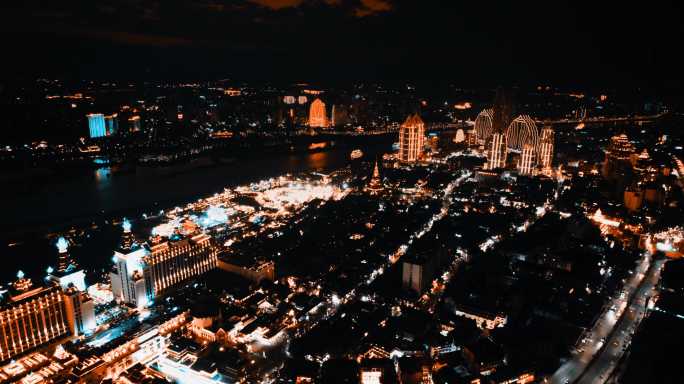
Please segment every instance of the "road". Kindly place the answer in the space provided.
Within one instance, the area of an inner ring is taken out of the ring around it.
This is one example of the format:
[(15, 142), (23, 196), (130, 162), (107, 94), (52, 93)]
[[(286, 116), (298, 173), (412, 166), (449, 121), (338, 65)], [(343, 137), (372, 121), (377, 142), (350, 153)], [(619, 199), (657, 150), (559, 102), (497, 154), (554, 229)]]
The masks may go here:
[[(644, 253), (633, 273), (624, 284), (623, 289), (615, 294), (611, 299), (610, 303), (604, 306), (604, 310), (595, 323), (592, 329), (584, 333), (575, 349), (574, 356), (557, 370), (548, 382), (554, 384), (574, 383), (585, 373), (594, 359), (600, 359), (604, 355), (601, 351), (606, 342), (613, 343), (612, 339), (608, 340), (619, 319), (636, 293), (638, 295), (645, 286), (651, 286), (647, 283), (653, 279), (652, 273), (657, 273), (659, 278), (659, 268), (650, 268), (650, 257), (649, 253)], [(633, 300), (633, 306), (642, 302), (638, 300)], [(649, 278), (645, 280), (645, 275), (649, 274)]]
[(647, 308), (648, 302), (654, 293), (654, 289), (658, 282), (660, 277), (660, 273), (666, 260), (656, 260), (646, 274), (646, 275), (629, 305), (628, 309), (621, 318), (607, 342), (606, 346), (594, 360), (577, 383), (582, 384), (601, 384), (605, 383), (619, 363), (625, 351), (630, 344), (632, 336), (647, 313)]

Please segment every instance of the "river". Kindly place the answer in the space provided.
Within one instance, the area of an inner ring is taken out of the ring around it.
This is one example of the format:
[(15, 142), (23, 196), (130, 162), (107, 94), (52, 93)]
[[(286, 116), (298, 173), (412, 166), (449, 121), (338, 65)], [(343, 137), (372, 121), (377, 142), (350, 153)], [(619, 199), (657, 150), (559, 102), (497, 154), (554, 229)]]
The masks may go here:
[[(288, 173), (297, 173), (316, 170), (325, 172), (346, 166), (351, 162), (349, 155), (351, 149), (347, 146), (313, 153), (272, 154), (240, 158), (232, 163), (202, 167), (166, 175), (145, 176), (132, 170), (120, 170), (116, 166), (91, 170), (69, 176), (52, 178), (44, 183), (34, 183), (29, 192), (26, 187), (7, 183), (4, 187), (5, 194), (10, 197), (4, 199), (5, 207), (0, 229), (2, 243), (0, 256), (5, 264), (0, 275), (0, 281), (11, 279), (19, 268), (34, 274), (39, 273), (56, 260), (54, 245), (46, 237), (48, 233), (94, 225), (101, 227), (111, 219), (119, 219), (124, 216), (134, 217), (187, 203), (230, 187)], [(119, 234), (99, 233), (98, 247), (81, 246), (71, 252), (84, 267), (101, 265), (101, 258), (109, 259), (109, 253), (101, 255), (103, 249), (115, 246)], [(392, 137), (379, 143), (360, 147), (364, 153), (363, 160), (369, 160), (391, 150)]]

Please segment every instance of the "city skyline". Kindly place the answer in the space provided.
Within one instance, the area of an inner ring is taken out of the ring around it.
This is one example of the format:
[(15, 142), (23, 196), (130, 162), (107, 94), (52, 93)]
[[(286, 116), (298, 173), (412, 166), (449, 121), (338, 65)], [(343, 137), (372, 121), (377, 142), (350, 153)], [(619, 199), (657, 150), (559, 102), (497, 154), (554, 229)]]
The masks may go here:
[(429, 0), (293, 0), (83, 1), (46, 3), (30, 0), (2, 4), (0, 32), (9, 37), (0, 69), (0, 173), (2, 208), (0, 227), (0, 383), (29, 384), (621, 384), (681, 382), (677, 353), (684, 341), (684, 88), (679, 51), (684, 35), (681, 3), (669, 0), (633, 5), (596, 2), (472, 2)]

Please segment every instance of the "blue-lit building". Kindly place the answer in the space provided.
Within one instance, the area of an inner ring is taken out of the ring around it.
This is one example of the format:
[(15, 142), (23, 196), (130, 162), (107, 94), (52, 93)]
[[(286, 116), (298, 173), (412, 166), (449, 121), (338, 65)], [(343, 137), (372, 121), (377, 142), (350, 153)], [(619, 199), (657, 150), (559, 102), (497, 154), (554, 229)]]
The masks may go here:
[(105, 123), (106, 135), (109, 136), (114, 135), (118, 130), (118, 114), (114, 113), (115, 114), (104, 116)]
[(90, 138), (97, 138), (106, 136), (105, 119), (103, 114), (99, 113), (92, 113), (87, 115)]

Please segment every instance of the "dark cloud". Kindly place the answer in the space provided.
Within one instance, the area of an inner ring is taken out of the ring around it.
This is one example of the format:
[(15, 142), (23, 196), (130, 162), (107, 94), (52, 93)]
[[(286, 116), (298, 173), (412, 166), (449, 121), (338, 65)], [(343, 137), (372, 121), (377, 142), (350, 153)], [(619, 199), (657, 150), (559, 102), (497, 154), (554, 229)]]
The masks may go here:
[[(323, 0), (322, 3), (334, 8), (346, 8), (352, 10), (352, 14), (358, 17), (364, 17), (373, 15), (378, 13), (391, 11), (393, 7), (390, 0), (357, 0), (353, 1), (337, 0)], [(306, 0), (248, 0), (251, 2), (258, 5), (275, 10), (300, 7), (304, 4), (314, 4), (318, 1)]]
[(626, 4), (580, 1), (483, 2), (448, 0), (135, 0), (77, 0), (54, 2), (23, 0), (4, 3), (0, 18), (0, 29), (8, 40), (7, 51), (14, 53), (3, 62), (16, 70), (40, 72), (67, 70), (77, 74), (162, 73), (171, 76), (179, 69), (188, 74), (249, 76), (262, 78), (281, 77), (405, 78), (432, 77), (485, 83), (558, 81), (578, 83), (636, 81), (680, 84), (682, 61), (677, 52), (682, 43), (683, 21), (679, 2), (655, 0), (637, 7)]
[(365, 17), (376, 13), (389, 11), (393, 8), (390, 2), (385, 0), (361, 0), (361, 5), (355, 10), (355, 14), (360, 17)]

